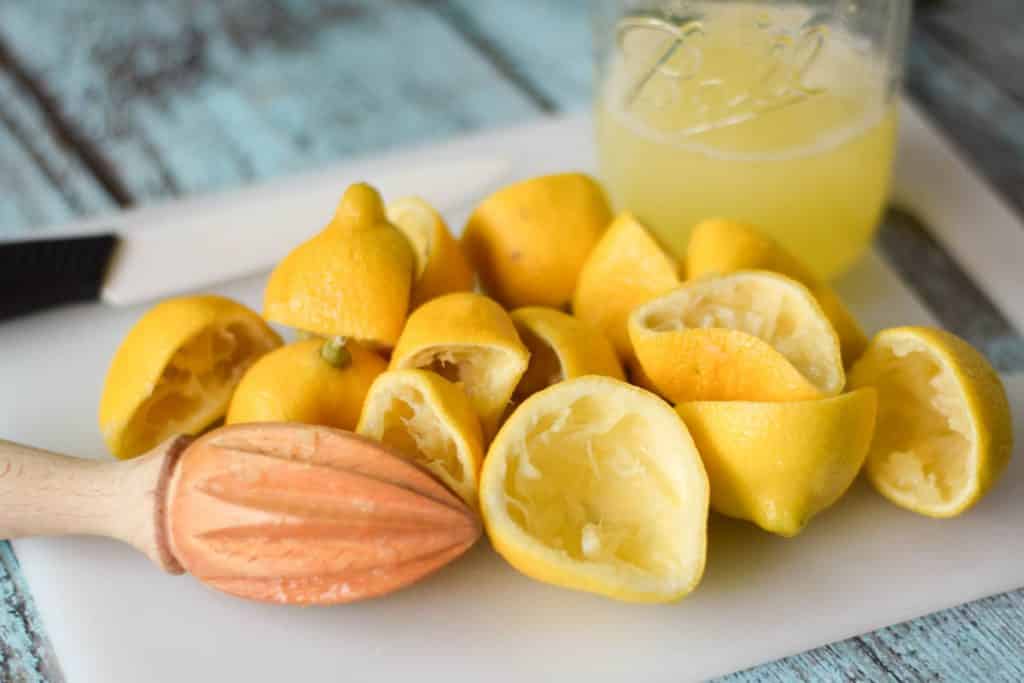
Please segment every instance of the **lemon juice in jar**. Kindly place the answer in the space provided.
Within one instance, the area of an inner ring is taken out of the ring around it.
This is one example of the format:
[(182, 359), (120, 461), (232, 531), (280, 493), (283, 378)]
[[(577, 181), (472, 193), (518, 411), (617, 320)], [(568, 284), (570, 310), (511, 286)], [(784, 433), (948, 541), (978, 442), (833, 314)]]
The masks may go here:
[[(719, 216), (749, 223), (772, 235), (822, 277), (833, 277), (852, 265), (871, 240), (887, 196), (895, 143), (894, 72), (900, 68), (880, 56), (878, 46), (844, 28), (845, 17), (800, 4), (708, 2), (679, 4), (690, 14), (668, 19), (642, 14), (616, 23), (617, 49), (608, 57), (597, 103), (597, 133), (601, 171), (616, 204), (637, 214), (677, 256), (682, 256), (691, 226), (704, 219)], [(902, 51), (902, 44), (885, 49)]]

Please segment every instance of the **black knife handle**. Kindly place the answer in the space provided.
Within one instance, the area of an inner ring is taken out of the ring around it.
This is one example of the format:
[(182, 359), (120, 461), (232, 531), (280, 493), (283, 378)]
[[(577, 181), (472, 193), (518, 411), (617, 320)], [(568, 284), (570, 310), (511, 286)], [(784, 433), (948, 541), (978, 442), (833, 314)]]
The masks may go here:
[(97, 300), (118, 239), (113, 233), (78, 237), (8, 242), (0, 242), (0, 320), (6, 319), (68, 303)]

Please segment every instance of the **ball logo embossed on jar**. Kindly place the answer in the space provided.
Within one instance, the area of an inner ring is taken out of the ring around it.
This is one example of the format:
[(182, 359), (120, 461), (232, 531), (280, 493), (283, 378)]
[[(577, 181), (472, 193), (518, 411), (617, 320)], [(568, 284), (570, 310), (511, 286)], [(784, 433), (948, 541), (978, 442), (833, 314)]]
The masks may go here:
[[(822, 92), (822, 88), (808, 84), (806, 77), (822, 50), (830, 31), (818, 14), (794, 30), (777, 26), (768, 14), (757, 14), (754, 19), (755, 41), (764, 41), (762, 65), (751, 70), (751, 78), (739, 88), (734, 77), (728, 80), (706, 69), (702, 43), (708, 33), (715, 30), (714, 24), (688, 10), (691, 4), (684, 2), (668, 14), (672, 19), (649, 16), (629, 17), (620, 21), (617, 28), (617, 42), (632, 76), (629, 86), (623, 92), (622, 103), (626, 109), (637, 106), (647, 109), (668, 109), (684, 104), (698, 116), (689, 126), (675, 132), (690, 135), (746, 122), (763, 113), (801, 102)], [(656, 78), (662, 81), (659, 87), (647, 88)]]

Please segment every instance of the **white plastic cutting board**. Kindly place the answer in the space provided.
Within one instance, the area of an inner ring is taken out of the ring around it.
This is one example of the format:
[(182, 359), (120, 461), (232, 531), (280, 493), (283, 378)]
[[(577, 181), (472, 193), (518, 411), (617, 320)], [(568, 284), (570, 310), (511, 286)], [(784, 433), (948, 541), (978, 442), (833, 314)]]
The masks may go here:
[[(665, 606), (626, 605), (533, 582), (511, 570), (484, 543), (432, 579), (386, 599), (335, 608), (304, 609), (251, 604), (207, 590), (191, 578), (164, 576), (133, 550), (116, 542), (87, 538), (20, 540), (14, 546), (63, 670), (71, 683), (114, 683), (198, 681), (490, 681), (686, 681), (727, 673), (1024, 584), (1024, 549), (1019, 530), (1024, 514), (1024, 450), (1019, 446), (1009, 469), (994, 493), (961, 519), (939, 522), (902, 512), (859, 484), (836, 508), (819, 517), (802, 536), (788, 541), (724, 519), (712, 519), (708, 569), (701, 587), (682, 603)], [(94, 420), (108, 358), (141, 309), (111, 309), (95, 305), (63, 310), (0, 326), (0, 437), (89, 457), (103, 457), (104, 449)], [(588, 120), (576, 117), (480, 136), (410, 153), (420, 159), (498, 155), (510, 161), (511, 177), (569, 168), (592, 168)], [(873, 253), (840, 283), (840, 290), (869, 328), (931, 321), (929, 315), (885, 264)], [(918, 191), (911, 174), (967, 173), (966, 167), (915, 169), (914, 154), (924, 163), (934, 163), (934, 134), (908, 111), (897, 187)], [(217, 290), (258, 308), (262, 282), (253, 278)], [(1015, 231), (1011, 215), (989, 195), (967, 197)], [(1024, 381), (1010, 382), (1018, 435), (1024, 434)], [(152, 211), (201, 211), (206, 198), (160, 207)], [(351, 176), (354, 166), (319, 173), (321, 181)], [(950, 248), (957, 254), (956, 232), (948, 229)], [(407, 163), (395, 155), (375, 166)], [(995, 277), (1013, 277), (1003, 268), (995, 268)], [(245, 221), (245, 204), (238, 203), (239, 221)], [(146, 209), (135, 216), (145, 224)]]

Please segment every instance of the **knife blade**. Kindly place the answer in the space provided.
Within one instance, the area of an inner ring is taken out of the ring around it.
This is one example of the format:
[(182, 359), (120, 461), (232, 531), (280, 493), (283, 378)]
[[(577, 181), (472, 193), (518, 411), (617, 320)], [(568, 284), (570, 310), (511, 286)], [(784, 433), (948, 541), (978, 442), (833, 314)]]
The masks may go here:
[(511, 170), (511, 162), (500, 158), (475, 157), (435, 162), (421, 161), (405, 169), (375, 171), (379, 164), (357, 165), (288, 180), (126, 213), (110, 221), (117, 226), (108, 232), (0, 244), (0, 320), (66, 303), (97, 300), (116, 306), (135, 304), (182, 291), (193, 290), (267, 271), (294, 247), (320, 230), (330, 218), (347, 184), (365, 180), (379, 189), (387, 201), (414, 194), (425, 198), (443, 213), (457, 211), (495, 187)]

